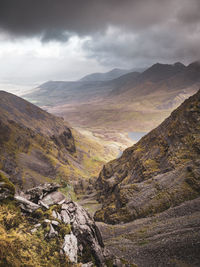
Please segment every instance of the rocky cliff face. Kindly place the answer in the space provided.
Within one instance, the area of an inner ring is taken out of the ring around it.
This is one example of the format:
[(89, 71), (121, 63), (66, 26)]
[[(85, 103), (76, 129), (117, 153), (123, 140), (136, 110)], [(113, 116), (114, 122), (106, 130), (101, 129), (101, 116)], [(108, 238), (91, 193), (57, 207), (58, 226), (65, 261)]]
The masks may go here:
[(200, 192), (200, 137), (199, 133), (200, 129), (200, 91), (188, 99), (177, 109), (158, 127), (145, 136), (135, 145), (125, 150), (123, 154), (120, 158), (110, 162), (104, 166), (99, 176), (97, 184), (97, 189), (99, 192), (99, 199), (103, 204), (103, 208), (96, 213), (95, 217), (97, 220), (112, 223), (126, 222), (160, 212), (165, 210), (172, 206), (176, 206), (186, 200), (193, 199), (199, 196)]

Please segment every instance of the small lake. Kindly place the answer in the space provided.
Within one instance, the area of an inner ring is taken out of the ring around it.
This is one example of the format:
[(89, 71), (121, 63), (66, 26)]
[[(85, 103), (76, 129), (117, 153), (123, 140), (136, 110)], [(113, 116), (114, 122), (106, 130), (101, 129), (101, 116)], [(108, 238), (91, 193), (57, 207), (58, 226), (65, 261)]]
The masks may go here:
[[(147, 134), (147, 132), (128, 132), (128, 136), (133, 142), (134, 140), (134, 143), (138, 142), (143, 136)], [(121, 156), (123, 152), (124, 151), (120, 151), (119, 149), (119, 153), (117, 158), (121, 157)]]
[(136, 142), (140, 140), (143, 136), (147, 134), (146, 132), (130, 132), (129, 131), (128, 136), (131, 140)]

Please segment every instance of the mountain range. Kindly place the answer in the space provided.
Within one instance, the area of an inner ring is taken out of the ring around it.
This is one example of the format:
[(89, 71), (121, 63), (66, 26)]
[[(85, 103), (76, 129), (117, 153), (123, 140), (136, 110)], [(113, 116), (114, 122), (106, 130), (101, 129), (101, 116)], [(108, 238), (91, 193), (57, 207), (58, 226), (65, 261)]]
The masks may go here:
[(80, 81), (105, 81), (112, 80), (121, 76), (132, 71), (128, 70), (115, 68), (108, 72), (104, 73), (94, 73), (87, 75), (80, 79)]
[(130, 72), (110, 81), (79, 81), (75, 82), (53, 81), (48, 82), (40, 86), (30, 94), (23, 96), (28, 100), (46, 109), (50, 112), (63, 117), (75, 127), (82, 127), (91, 129), (95, 132), (100, 130), (101, 134), (107, 129), (114, 130), (121, 132), (140, 131), (147, 132), (161, 123), (163, 119), (167, 117), (173, 109), (177, 107), (187, 98), (198, 90), (200, 82), (200, 65), (198, 61), (192, 63), (187, 66), (179, 62), (172, 64), (166, 64), (156, 63), (149, 68), (142, 72)]

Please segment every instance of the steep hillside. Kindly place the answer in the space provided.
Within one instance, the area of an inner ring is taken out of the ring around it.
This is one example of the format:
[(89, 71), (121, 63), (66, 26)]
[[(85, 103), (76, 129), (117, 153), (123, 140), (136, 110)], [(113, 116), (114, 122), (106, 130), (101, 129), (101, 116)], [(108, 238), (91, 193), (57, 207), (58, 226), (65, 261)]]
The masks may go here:
[(97, 220), (113, 223), (126, 222), (139, 218), (154, 214), (165, 210), (172, 206), (175, 206), (187, 200), (197, 198), (200, 193), (200, 95), (200, 91), (185, 101), (179, 108), (172, 112), (171, 116), (165, 120), (162, 124), (145, 136), (135, 145), (125, 150), (121, 157), (105, 165), (100, 174), (97, 183), (97, 188), (99, 191), (99, 199), (103, 204), (103, 209), (98, 211), (95, 216)]
[[(143, 87), (143, 91), (141, 93), (141, 88), (137, 92), (137, 86), (148, 83), (154, 83), (156, 84), (160, 82), (165, 81), (170, 78), (175, 76), (178, 74), (183, 72), (186, 68), (182, 63), (176, 63), (172, 65), (166, 64), (156, 63), (142, 73), (140, 75), (136, 76), (133, 74), (125, 75), (124, 77), (120, 77), (119, 80), (124, 78), (125, 76), (126, 78), (126, 84), (125, 88), (124, 86), (117, 90), (115, 89), (110, 93), (110, 97), (115, 95), (120, 94), (130, 89), (132, 89), (132, 93), (141, 95), (145, 93), (151, 93), (151, 90), (147, 87), (145, 91)], [(156, 89), (155, 87), (154, 92)]]
[(31, 93), (24, 95), (25, 99), (34, 103), (40, 106), (55, 106), (63, 104), (76, 103), (83, 103), (89, 100), (97, 100), (102, 97), (106, 95), (109, 89), (107, 83), (109, 82), (93, 81), (79, 81), (75, 82), (61, 81), (48, 81), (37, 88)]
[(42, 182), (55, 180), (61, 182), (69, 182), (73, 184), (79, 179), (88, 179), (95, 176), (104, 162), (114, 155), (113, 151), (106, 148), (94, 140), (90, 140), (71, 128), (62, 118), (55, 117), (32, 104), (14, 95), (1, 91), (0, 96), (0, 169), (11, 176), (11, 180), (21, 189), (30, 187)]

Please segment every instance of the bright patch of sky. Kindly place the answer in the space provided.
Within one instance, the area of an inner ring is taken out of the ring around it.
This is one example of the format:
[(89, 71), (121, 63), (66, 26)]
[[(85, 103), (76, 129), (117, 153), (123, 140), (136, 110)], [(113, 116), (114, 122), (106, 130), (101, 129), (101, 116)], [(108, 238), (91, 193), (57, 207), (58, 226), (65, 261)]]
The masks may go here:
[(107, 71), (106, 67), (100, 65), (95, 58), (88, 58), (82, 47), (84, 43), (90, 40), (90, 37), (81, 38), (77, 36), (73, 36), (65, 43), (54, 41), (43, 43), (37, 38), (26, 39), (8, 40), (1, 38), (0, 41), (0, 90), (5, 90), (16, 94), (21, 95), (26, 91), (28, 91), (36, 87), (40, 84), (49, 80), (76, 80), (87, 74), (95, 71), (100, 72)]

